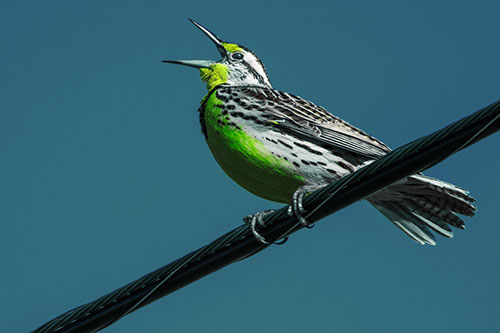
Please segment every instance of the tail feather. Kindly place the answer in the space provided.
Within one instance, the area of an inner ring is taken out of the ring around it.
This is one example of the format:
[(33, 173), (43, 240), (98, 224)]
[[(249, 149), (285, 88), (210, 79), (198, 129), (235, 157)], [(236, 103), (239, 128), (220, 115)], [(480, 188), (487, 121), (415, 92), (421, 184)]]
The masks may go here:
[[(436, 232), (444, 236), (449, 238), (453, 237), (453, 232), (450, 226), (450, 221), (452, 220), (452, 216), (460, 220), (459, 221), (463, 223), (458, 217), (448, 210), (444, 209), (438, 214), (434, 213), (434, 212), (427, 209), (416, 202), (409, 200), (404, 202), (404, 206), (408, 208), (412, 213), (415, 216)], [(455, 222), (454, 220), (451, 222)]]
[(418, 243), (436, 245), (434, 237), (431, 230), (446, 237), (453, 238), (453, 232), (450, 226), (461, 229), (465, 229), (465, 222), (455, 214), (473, 216), (476, 209), (473, 204), (475, 200), (469, 196), (467, 191), (449, 183), (443, 181), (418, 174), (409, 177), (376, 193), (368, 198), (369, 202), (385, 216)]
[(406, 185), (417, 190), (409, 194), (414, 194), (429, 197), (433, 197), (435, 202), (437, 199), (442, 201), (441, 206), (446, 206), (450, 210), (459, 214), (473, 217), (476, 209), (474, 205), (475, 199), (468, 195), (469, 192), (454, 185), (437, 179), (420, 175), (413, 175), (407, 179)]
[(427, 226), (419, 219), (415, 216), (405, 207), (399, 202), (389, 202), (389, 201), (382, 204), (372, 203), (379, 211), (404, 232), (414, 240), (422, 245), (427, 244), (435, 245), (436, 243), (433, 235)]
[[(440, 201), (440, 205), (429, 209), (429, 205), (435, 203), (429, 199), (421, 198), (417, 199), (408, 199), (413, 201), (414, 205), (412, 208), (420, 215), (432, 221), (439, 221), (444, 224), (452, 226), (461, 229), (465, 229), (465, 222), (459, 217), (454, 213), (460, 213), (446, 205), (442, 205)], [(436, 207), (441, 207), (440, 210), (436, 212)]]

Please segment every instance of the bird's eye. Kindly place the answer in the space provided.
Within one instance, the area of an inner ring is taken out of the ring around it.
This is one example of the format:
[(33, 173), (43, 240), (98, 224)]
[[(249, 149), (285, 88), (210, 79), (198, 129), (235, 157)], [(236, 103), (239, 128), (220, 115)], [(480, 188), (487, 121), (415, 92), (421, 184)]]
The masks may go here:
[(239, 53), (233, 53), (232, 55), (232, 59), (239, 60), (243, 59), (244, 55), (243, 57), (243, 54), (238, 52)]

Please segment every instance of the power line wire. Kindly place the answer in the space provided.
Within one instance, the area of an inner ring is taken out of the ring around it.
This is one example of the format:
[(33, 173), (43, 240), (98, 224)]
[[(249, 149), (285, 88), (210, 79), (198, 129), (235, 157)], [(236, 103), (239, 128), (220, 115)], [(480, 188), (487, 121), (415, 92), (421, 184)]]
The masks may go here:
[[(250, 256), (270, 246), (256, 240), (247, 225), (241, 225), (207, 245), (176, 260), (96, 300), (70, 310), (39, 327), (33, 332), (92, 332), (105, 328), (124, 316), (201, 278), (234, 262)], [(307, 220), (312, 223), (376, 192), (402, 178), (429, 168), (462, 149), (500, 130), (500, 100), (442, 129), (402, 146), (370, 164), (335, 182), (306, 196), (303, 203), (307, 213)], [(264, 217), (265, 226), (258, 231), (267, 240), (279, 240), (303, 227), (295, 216), (287, 216), (288, 205), (279, 210)]]

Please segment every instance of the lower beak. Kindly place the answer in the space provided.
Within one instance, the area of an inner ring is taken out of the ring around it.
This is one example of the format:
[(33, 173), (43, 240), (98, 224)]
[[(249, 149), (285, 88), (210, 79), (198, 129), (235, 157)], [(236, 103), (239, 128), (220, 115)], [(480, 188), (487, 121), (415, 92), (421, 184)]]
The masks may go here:
[(191, 67), (200, 69), (201, 68), (208, 68), (211, 64), (215, 63), (213, 61), (205, 60), (164, 60), (161, 62), (168, 63), (177, 64)]

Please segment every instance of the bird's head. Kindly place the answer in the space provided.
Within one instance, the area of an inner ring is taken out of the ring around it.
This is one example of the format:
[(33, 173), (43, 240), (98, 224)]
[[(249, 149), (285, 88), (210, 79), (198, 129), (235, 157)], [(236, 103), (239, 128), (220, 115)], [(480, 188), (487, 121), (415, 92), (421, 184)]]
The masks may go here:
[(200, 60), (164, 60), (163, 62), (183, 65), (192, 67), (199, 68), (202, 81), (206, 82), (208, 91), (221, 84), (236, 85), (253, 85), (271, 87), (270, 82), (263, 64), (259, 58), (250, 50), (241, 45), (225, 42), (206, 28), (193, 20), (188, 19), (198, 28), (214, 43), (222, 58), (218, 61)]

